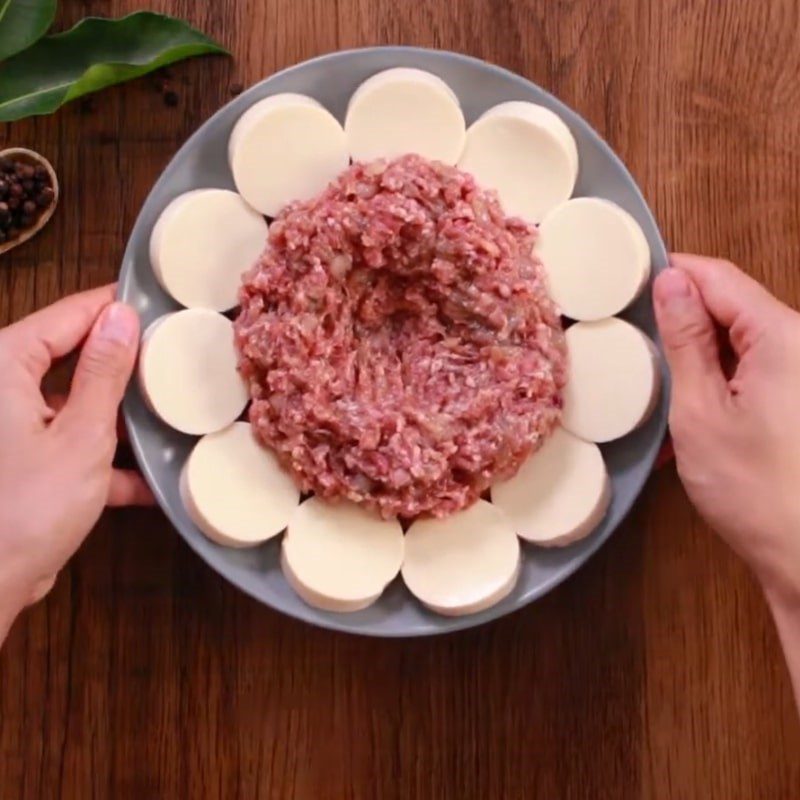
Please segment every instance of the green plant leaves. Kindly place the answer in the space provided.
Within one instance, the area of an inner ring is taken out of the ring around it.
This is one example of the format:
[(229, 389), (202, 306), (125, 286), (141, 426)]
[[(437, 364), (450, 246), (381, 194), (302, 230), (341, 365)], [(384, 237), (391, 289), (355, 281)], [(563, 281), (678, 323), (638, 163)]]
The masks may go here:
[(120, 19), (86, 18), (67, 32), (43, 38), (27, 50), (6, 61), (0, 68), (0, 122), (16, 120), (27, 116), (51, 113), (63, 104), (81, 96), (140, 76), (171, 63), (193, 56), (212, 53), (228, 54), (226, 49), (180, 20), (152, 12), (139, 12)]
[(44, 35), (51, 25), (56, 12), (57, 0), (0, 0), (0, 62), (32, 45)]

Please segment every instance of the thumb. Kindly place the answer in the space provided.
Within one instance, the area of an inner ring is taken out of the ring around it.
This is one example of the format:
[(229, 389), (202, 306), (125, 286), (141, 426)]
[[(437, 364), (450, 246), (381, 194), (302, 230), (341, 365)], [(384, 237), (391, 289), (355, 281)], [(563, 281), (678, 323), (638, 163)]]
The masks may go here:
[(80, 420), (106, 423), (114, 429), (118, 409), (135, 362), (139, 335), (139, 320), (137, 314), (130, 306), (116, 302), (106, 307), (95, 322), (82, 349), (72, 382), (69, 398), (64, 410), (68, 417), (76, 417)]
[(723, 396), (726, 384), (720, 363), (715, 327), (697, 288), (685, 271), (671, 266), (657, 276), (654, 286), (654, 302), (657, 321), (667, 359), (673, 379), (673, 401), (679, 402), (687, 399), (687, 395), (702, 394), (707, 401), (713, 395)]

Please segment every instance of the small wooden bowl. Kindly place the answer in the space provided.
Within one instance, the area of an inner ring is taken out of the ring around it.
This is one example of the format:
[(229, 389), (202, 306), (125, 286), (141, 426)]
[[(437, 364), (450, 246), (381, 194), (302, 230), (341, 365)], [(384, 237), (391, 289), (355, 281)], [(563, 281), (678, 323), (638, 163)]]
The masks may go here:
[(45, 226), (52, 216), (58, 203), (59, 195), (59, 186), (56, 173), (49, 161), (40, 154), (25, 148), (9, 148), (0, 151), (0, 157), (6, 157), (27, 163), (33, 166), (43, 166), (48, 172), (54, 194), (53, 201), (43, 212), (31, 227), (22, 231), (17, 237), (0, 245), (0, 255), (27, 241), (35, 235)]

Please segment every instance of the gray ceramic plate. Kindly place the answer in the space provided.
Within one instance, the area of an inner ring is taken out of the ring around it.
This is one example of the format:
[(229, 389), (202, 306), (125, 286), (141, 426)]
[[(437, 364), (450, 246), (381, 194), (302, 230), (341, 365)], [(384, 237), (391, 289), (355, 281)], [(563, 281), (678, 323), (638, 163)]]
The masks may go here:
[[(635, 217), (647, 235), (656, 271), (666, 266), (666, 251), (655, 221), (631, 175), (610, 148), (582, 118), (539, 87), (521, 77), (482, 61), (453, 53), (401, 47), (386, 47), (334, 53), (294, 66), (259, 83), (221, 109), (185, 143), (157, 181), (143, 207), (126, 248), (119, 281), (119, 296), (139, 309), (144, 325), (176, 306), (159, 287), (151, 271), (148, 254), (149, 233), (163, 208), (178, 194), (199, 187), (234, 188), (226, 160), (228, 136), (237, 118), (255, 101), (278, 92), (300, 92), (315, 97), (342, 121), (348, 100), (355, 88), (373, 73), (394, 66), (412, 66), (431, 71), (446, 81), (460, 98), (468, 124), (493, 104), (507, 100), (529, 100), (552, 108), (567, 123), (575, 137), (580, 155), (580, 171), (576, 194), (601, 196), (617, 202)], [(377, 636), (419, 636), (446, 632), (477, 625), (518, 609), (546, 593), (578, 569), (614, 531), (629, 510), (650, 473), (666, 427), (667, 372), (659, 405), (646, 427), (602, 449), (613, 480), (614, 498), (606, 519), (590, 537), (566, 549), (544, 550), (526, 546), (520, 579), (514, 592), (501, 603), (483, 613), (451, 620), (423, 610), (397, 579), (373, 607), (351, 615), (335, 615), (307, 607), (284, 582), (279, 565), (279, 539), (247, 552), (222, 548), (207, 540), (186, 516), (178, 492), (179, 471), (195, 440), (169, 429), (148, 412), (135, 385), (130, 388), (123, 407), (135, 454), (164, 511), (192, 548), (222, 576), (260, 601), (287, 614), (324, 627)], [(625, 316), (657, 338), (648, 291)]]

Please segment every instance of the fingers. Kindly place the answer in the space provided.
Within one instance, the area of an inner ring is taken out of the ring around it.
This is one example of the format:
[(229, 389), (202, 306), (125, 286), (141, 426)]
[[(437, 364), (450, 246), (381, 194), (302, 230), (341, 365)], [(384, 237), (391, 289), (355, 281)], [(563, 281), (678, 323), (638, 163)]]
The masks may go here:
[(663, 271), (657, 276), (654, 286), (654, 302), (657, 320), (666, 356), (673, 378), (673, 406), (691, 402), (696, 405), (720, 402), (727, 392), (726, 381), (720, 364), (716, 333), (713, 322), (704, 304), (698, 289), (684, 270), (673, 267)]
[(2, 333), (16, 357), (24, 357), (35, 378), (40, 381), (53, 361), (73, 351), (87, 335), (101, 311), (114, 299), (115, 285), (108, 285), (103, 287), (69, 296), (29, 316), (5, 329)]
[(111, 477), (106, 505), (110, 507), (139, 506), (154, 506), (155, 500), (147, 484), (138, 472), (131, 470), (113, 470)]
[(671, 265), (686, 273), (696, 286), (712, 318), (726, 329), (732, 329), (731, 341), (739, 356), (762, 330), (767, 328), (777, 309), (785, 307), (760, 284), (729, 261), (688, 254), (673, 254), (670, 258)]
[(134, 365), (139, 338), (139, 320), (135, 310), (122, 303), (113, 303), (104, 310), (93, 327), (81, 352), (72, 382), (70, 395), (61, 416), (65, 418), (65, 424), (76, 424), (80, 426), (101, 424), (113, 431), (116, 421), (118, 408)]
[[(52, 420), (63, 409), (67, 402), (67, 396), (59, 393), (45, 395), (45, 401), (47, 409), (47, 421)], [(118, 414), (116, 425), (116, 429), (117, 441), (122, 445), (129, 445), (129, 439), (128, 431), (123, 418)]]
[[(136, 470), (114, 469), (112, 471), (106, 505), (112, 507), (135, 506), (147, 506), (155, 504), (155, 500), (147, 484)], [(67, 396), (59, 394), (46, 395), (46, 403), (54, 417), (64, 408), (67, 402)], [(127, 430), (119, 417), (116, 422), (117, 428), (117, 438), (124, 444), (127, 440)], [(48, 591), (48, 587), (41, 596)]]

